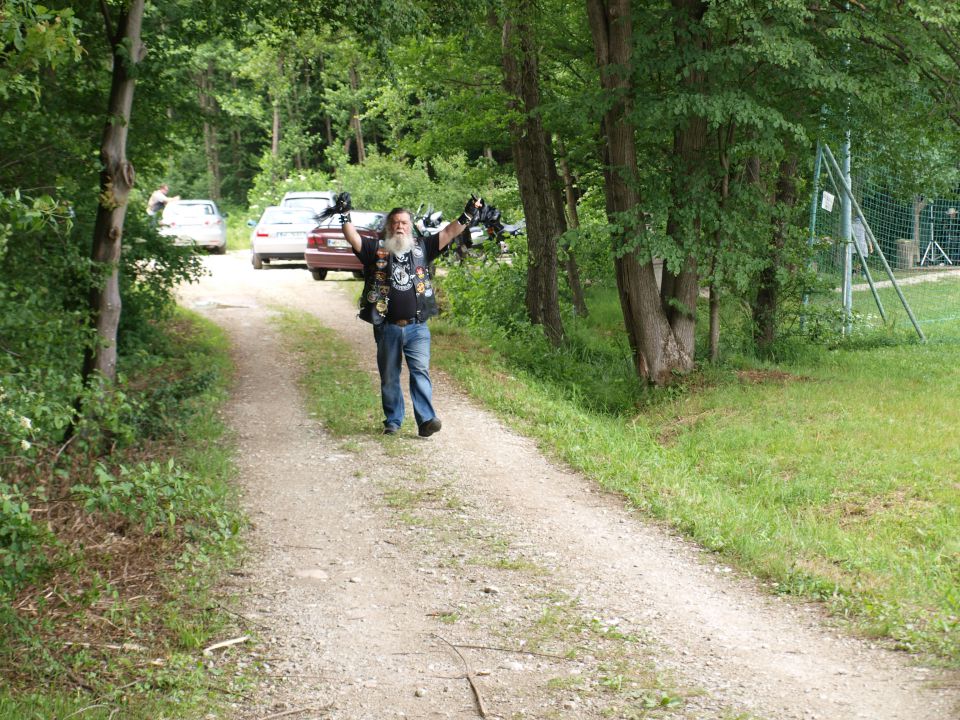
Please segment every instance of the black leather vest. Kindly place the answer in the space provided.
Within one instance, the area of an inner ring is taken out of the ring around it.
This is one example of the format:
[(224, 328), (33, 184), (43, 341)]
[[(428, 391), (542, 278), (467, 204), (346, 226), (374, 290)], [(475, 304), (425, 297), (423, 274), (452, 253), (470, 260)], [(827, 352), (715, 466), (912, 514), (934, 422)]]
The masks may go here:
[[(393, 272), (393, 256), (384, 248), (384, 241), (381, 237), (377, 242), (374, 262), (364, 266), (364, 286), (359, 305), (359, 318), (375, 325), (382, 324), (386, 319), (391, 277)], [(426, 256), (426, 247), (422, 238), (414, 238), (414, 247), (411, 251), (414, 268), (414, 290), (416, 298), (416, 316), (418, 321), (423, 322), (438, 314), (435, 293)]]

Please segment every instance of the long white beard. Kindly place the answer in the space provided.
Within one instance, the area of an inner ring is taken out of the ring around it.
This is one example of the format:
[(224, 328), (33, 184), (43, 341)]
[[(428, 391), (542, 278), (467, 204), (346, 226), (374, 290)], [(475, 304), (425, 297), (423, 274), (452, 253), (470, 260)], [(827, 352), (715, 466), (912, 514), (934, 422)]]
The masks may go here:
[(413, 248), (414, 242), (411, 234), (403, 234), (397, 233), (386, 237), (384, 241), (384, 246), (387, 251), (394, 255), (402, 255), (408, 252)]

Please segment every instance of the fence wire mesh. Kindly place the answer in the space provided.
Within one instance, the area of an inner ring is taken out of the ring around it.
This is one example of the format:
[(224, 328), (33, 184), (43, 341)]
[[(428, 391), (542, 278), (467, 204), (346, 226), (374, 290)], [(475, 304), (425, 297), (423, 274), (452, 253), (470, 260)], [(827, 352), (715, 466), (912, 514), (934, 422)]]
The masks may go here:
[[(844, 276), (847, 252), (851, 257), (852, 324), (855, 331), (879, 329), (885, 325), (867, 276), (872, 278), (878, 297), (887, 317), (886, 325), (916, 334), (880, 257), (884, 255), (904, 296), (927, 339), (931, 341), (960, 341), (960, 187), (951, 192), (904, 190), (904, 184), (896, 173), (854, 166), (851, 175), (852, 192), (876, 241), (876, 248), (869, 240), (870, 234), (860, 227), (854, 210), (849, 243), (844, 234), (841, 206), (843, 190), (832, 183), (825, 158), (811, 212), (812, 266), (817, 274), (817, 285), (810, 295), (810, 308), (833, 312), (837, 322), (842, 322)], [(853, 244), (858, 245), (867, 262), (863, 263)]]

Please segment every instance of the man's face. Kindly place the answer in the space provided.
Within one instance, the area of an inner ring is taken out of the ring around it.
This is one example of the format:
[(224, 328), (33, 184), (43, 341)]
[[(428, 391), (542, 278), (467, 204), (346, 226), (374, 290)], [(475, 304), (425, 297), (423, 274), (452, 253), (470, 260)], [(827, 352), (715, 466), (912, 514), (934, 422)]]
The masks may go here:
[(409, 214), (405, 213), (398, 213), (389, 219), (387, 224), (384, 242), (385, 248), (394, 255), (400, 256), (407, 252), (413, 247), (412, 220)]
[(396, 213), (390, 220), (387, 226), (387, 236), (393, 236), (397, 235), (404, 236), (408, 236), (412, 234), (412, 224), (411, 217), (406, 213)]

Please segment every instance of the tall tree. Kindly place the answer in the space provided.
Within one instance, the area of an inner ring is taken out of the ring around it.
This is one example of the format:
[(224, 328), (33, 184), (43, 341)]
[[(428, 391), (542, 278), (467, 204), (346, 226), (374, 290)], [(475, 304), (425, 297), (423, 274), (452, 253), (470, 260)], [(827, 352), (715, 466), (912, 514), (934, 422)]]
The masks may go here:
[(210, 185), (210, 190), (209, 194), (212, 199), (219, 202), (222, 195), (221, 191), (222, 179), (220, 161), (218, 126), (219, 107), (214, 92), (213, 84), (215, 75), (215, 66), (213, 58), (208, 58), (205, 66), (196, 73), (196, 80), (199, 92), (199, 104), (203, 119), (203, 128), (204, 146)]
[(100, 149), (101, 164), (99, 201), (93, 239), (92, 260), (102, 274), (103, 281), (92, 288), (90, 298), (91, 314), (94, 320), (98, 343), (86, 353), (83, 371), (85, 382), (90, 383), (96, 376), (112, 383), (116, 380), (117, 336), (122, 302), (120, 297), (118, 264), (128, 199), (135, 177), (134, 167), (126, 157), (127, 137), (136, 82), (137, 66), (146, 55), (141, 36), (145, 0), (130, 0), (120, 11), (115, 24), (110, 16), (110, 7), (104, 1), (101, 5), (105, 27), (112, 52), (112, 75), (107, 117)]
[(511, 148), (527, 225), (529, 261), (527, 274), (526, 303), (528, 316), (533, 323), (543, 325), (547, 336), (555, 345), (563, 339), (563, 328), (559, 310), (557, 279), (557, 239), (566, 229), (560, 186), (550, 138), (540, 119), (540, 99), (538, 61), (531, 24), (533, 4), (530, 0), (519, 0), (508, 6), (502, 33), (504, 84), (509, 97)]
[(601, 84), (608, 96), (608, 104), (603, 115), (602, 128), (606, 141), (605, 176), (607, 215), (613, 228), (616, 277), (622, 311), (636, 369), (639, 375), (658, 385), (669, 384), (677, 372), (688, 372), (693, 366), (693, 358), (678, 341), (662, 304), (652, 259), (645, 250), (638, 249), (639, 236), (647, 231), (639, 190), (637, 156), (632, 119), (634, 93), (630, 72), (633, 61), (633, 26), (629, 0), (587, 0), (587, 8)]
[[(708, 175), (707, 142), (707, 120), (700, 112), (688, 112), (673, 133), (671, 200), (666, 231), (684, 257), (680, 267), (672, 268), (666, 263), (663, 268), (661, 283), (661, 297), (671, 328), (683, 354), (692, 359), (694, 352), (694, 333), (698, 292), (697, 249), (700, 244), (702, 220), (695, 200), (706, 189), (704, 179)], [(695, 60), (703, 56), (707, 48), (707, 33), (701, 24), (708, 5), (700, 0), (673, 0), (674, 22), (674, 55), (683, 59), (682, 87), (685, 95), (695, 98), (703, 94), (707, 79), (705, 71)]]
[[(568, 243), (564, 248), (568, 281), (573, 298), (573, 305), (576, 314), (581, 317), (586, 317), (589, 313), (580, 279), (580, 274), (573, 248)], [(575, 183), (567, 156), (561, 151), (559, 159), (564, 185), (564, 195), (567, 209), (568, 225), (570, 229), (576, 230), (580, 229), (580, 224)]]

